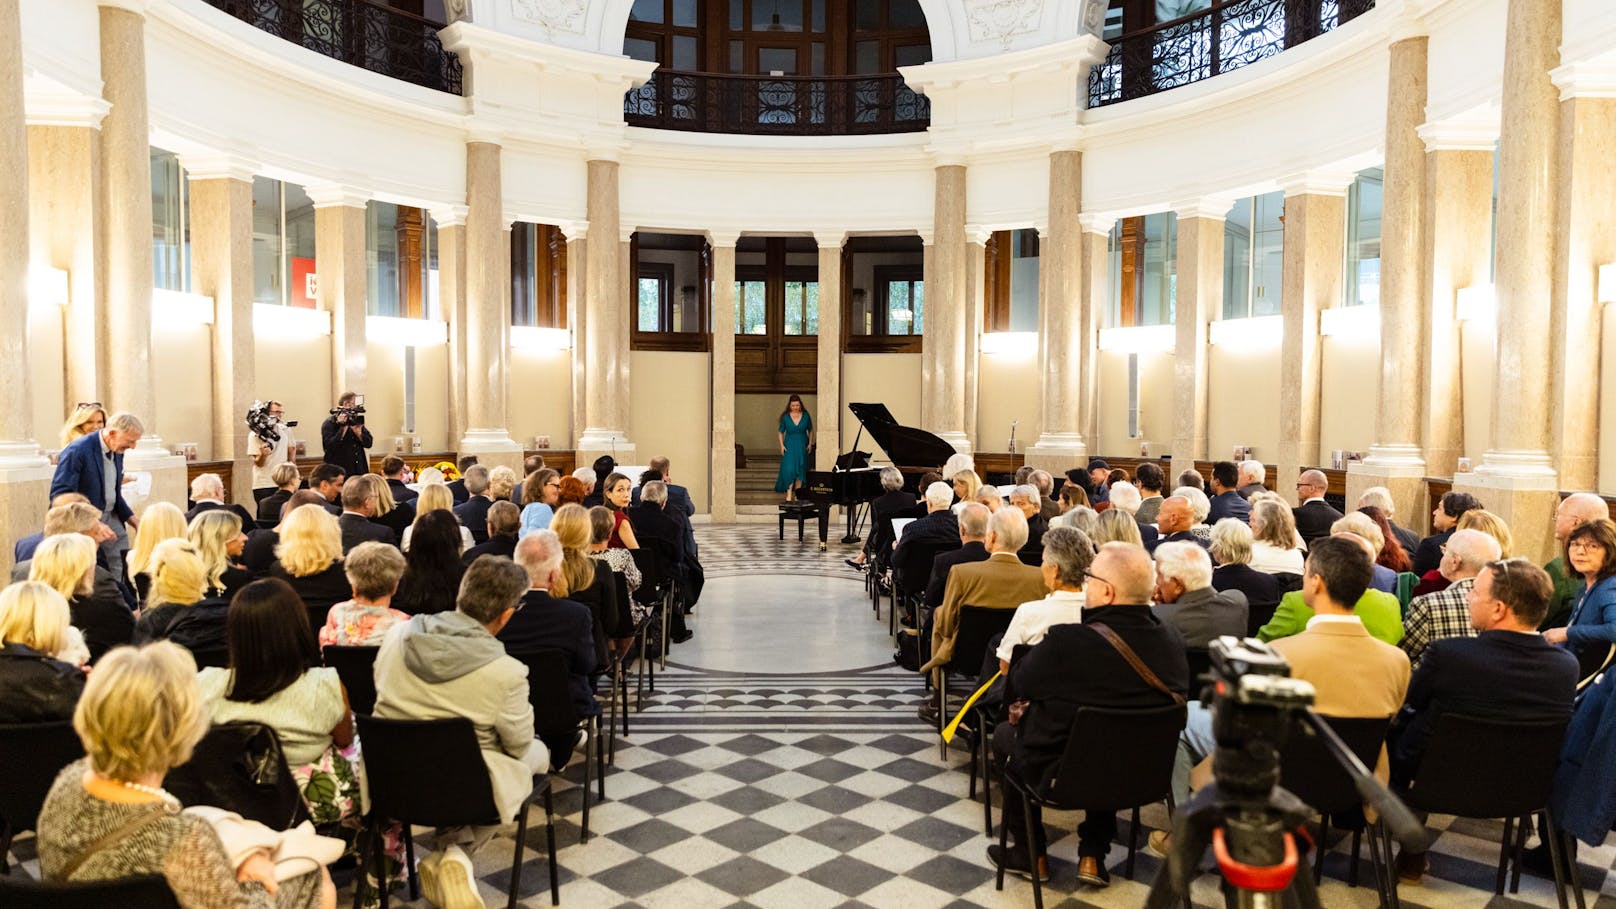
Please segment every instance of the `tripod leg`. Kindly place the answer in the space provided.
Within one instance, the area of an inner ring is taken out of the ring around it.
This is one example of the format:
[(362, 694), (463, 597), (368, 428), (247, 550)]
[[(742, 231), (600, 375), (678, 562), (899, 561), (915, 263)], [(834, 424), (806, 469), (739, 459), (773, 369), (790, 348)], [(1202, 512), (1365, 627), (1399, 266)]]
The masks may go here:
[(1371, 866), (1377, 892), (1377, 899), (1380, 906), (1385, 908), (1389, 903), (1386, 892), (1389, 869), (1382, 859), (1380, 846), (1381, 842), (1379, 827), (1379, 820), (1366, 828), (1370, 856)]
[(1511, 817), (1505, 819), (1501, 842), (1500, 855), (1495, 884), (1495, 895), (1502, 895), (1511, 857), (1515, 831), (1514, 826), (1517, 820)]
[(1544, 836), (1548, 844), (1555, 881), (1556, 896), (1559, 909), (1567, 909), (1568, 905), (1565, 892), (1567, 866), (1563, 862), (1562, 854), (1563, 842), (1555, 825), (1545, 810), (1544, 815)]
[(1316, 853), (1314, 864), (1314, 881), (1315, 885), (1322, 882), (1324, 860), (1330, 828), (1330, 815), (1321, 813), (1320, 820), (1320, 835), (1318, 841), (1315, 845)]
[(1355, 888), (1358, 884), (1359, 870), (1359, 865), (1361, 858), (1361, 849), (1362, 829), (1354, 829), (1352, 835), (1351, 857), (1349, 867), (1348, 885)]

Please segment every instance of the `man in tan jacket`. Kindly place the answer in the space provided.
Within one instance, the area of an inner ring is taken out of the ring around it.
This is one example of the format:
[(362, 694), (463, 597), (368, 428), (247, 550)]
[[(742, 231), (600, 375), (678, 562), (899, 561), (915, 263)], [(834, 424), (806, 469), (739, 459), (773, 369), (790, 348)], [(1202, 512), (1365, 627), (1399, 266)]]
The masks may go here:
[(955, 566), (949, 573), (945, 588), (943, 603), (932, 617), (932, 657), (920, 670), (924, 673), (947, 665), (953, 656), (962, 606), (966, 605), (1014, 611), (1021, 603), (1042, 599), (1046, 592), (1041, 569), (1020, 563), (1016, 552), (1026, 543), (1028, 532), (1027, 519), (1019, 509), (1002, 507), (990, 520), (986, 543), (990, 556), (985, 561)]

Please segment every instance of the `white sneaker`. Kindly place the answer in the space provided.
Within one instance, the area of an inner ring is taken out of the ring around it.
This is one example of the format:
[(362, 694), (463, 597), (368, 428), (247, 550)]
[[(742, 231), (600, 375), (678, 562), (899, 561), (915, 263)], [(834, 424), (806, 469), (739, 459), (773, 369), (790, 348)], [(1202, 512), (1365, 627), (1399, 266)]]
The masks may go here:
[[(459, 845), (452, 845), (445, 849), (436, 867), (438, 899), (434, 904), (441, 909), (487, 909), (478, 890), (473, 866), (469, 857)], [(425, 891), (425, 875), (421, 880)], [(426, 891), (430, 900), (430, 891)]]
[(416, 871), (423, 897), (433, 906), (442, 906), (442, 894), (438, 876), (439, 866), (443, 856), (443, 851), (433, 851), (419, 861), (416, 867)]

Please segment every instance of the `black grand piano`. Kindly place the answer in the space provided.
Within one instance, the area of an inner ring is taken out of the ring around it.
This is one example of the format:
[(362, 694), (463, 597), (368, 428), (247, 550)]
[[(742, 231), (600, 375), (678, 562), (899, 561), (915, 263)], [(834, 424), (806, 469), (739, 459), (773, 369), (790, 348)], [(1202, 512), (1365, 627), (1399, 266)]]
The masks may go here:
[(905, 477), (905, 488), (919, 495), (919, 482), (924, 472), (940, 470), (955, 451), (954, 447), (929, 431), (899, 424), (883, 403), (849, 403), (849, 409), (859, 421), (861, 428), (848, 453), (839, 455), (832, 471), (809, 471), (806, 489), (800, 498), (814, 503), (819, 508), (821, 549), (827, 542), (827, 515), (831, 505), (842, 505), (847, 515), (847, 531), (842, 542), (848, 544), (859, 542), (858, 530), (863, 506), (883, 494), (879, 479), (880, 467), (870, 467), (871, 453), (857, 450), (862, 436), (866, 431)]

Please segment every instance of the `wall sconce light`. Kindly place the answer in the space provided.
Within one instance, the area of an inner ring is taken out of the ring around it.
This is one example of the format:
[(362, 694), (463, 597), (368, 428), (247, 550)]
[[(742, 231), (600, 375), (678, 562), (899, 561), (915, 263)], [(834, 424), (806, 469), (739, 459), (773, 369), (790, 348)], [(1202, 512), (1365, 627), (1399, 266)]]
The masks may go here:
[(1036, 356), (1038, 349), (1038, 332), (1005, 331), (1007, 332), (986, 332), (981, 335), (981, 350), (984, 355), (1001, 355), (1025, 357)]
[(448, 339), (447, 324), (440, 320), (413, 319), (377, 316), (367, 316), (366, 321), (366, 335), (368, 340), (387, 345), (421, 348), (446, 344)]
[(202, 295), (159, 288), (154, 288), (152, 297), (154, 324), (188, 324), (192, 325), (211, 324), (215, 323), (215, 308), (213, 298)]
[(260, 337), (299, 340), (311, 337), (328, 336), (332, 333), (330, 310), (258, 303), (253, 306), (253, 329)]
[(1599, 266), (1597, 281), (1597, 300), (1602, 304), (1606, 304), (1616, 302), (1616, 263), (1608, 263)]
[(69, 274), (64, 270), (46, 266), (32, 266), (29, 271), (29, 303), (41, 307), (52, 305), (65, 307), (69, 301)]
[(563, 352), (571, 349), (572, 343), (571, 332), (566, 329), (546, 328), (526, 326), (512, 326), (510, 335), (511, 343), (514, 349), (530, 352), (545, 353)]
[(1380, 340), (1380, 313), (1378, 303), (1329, 307), (1320, 312), (1320, 336), (1363, 341)]
[(1274, 315), (1212, 321), (1209, 325), (1209, 343), (1234, 350), (1251, 351), (1279, 347), (1283, 342), (1284, 321), (1282, 315)]
[(1176, 326), (1168, 324), (1152, 326), (1128, 326), (1104, 328), (1099, 331), (1099, 347), (1101, 351), (1135, 354), (1142, 353), (1163, 353), (1176, 351)]
[(1458, 321), (1474, 321), (1490, 323), (1496, 318), (1496, 292), (1495, 285), (1489, 283), (1462, 288), (1457, 291), (1456, 300), (1455, 316)]

